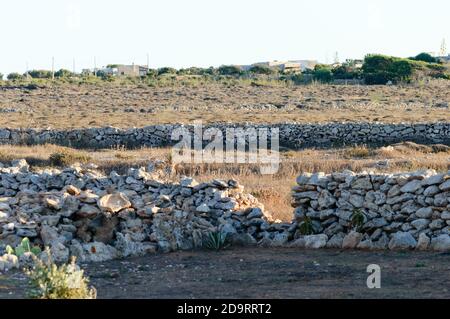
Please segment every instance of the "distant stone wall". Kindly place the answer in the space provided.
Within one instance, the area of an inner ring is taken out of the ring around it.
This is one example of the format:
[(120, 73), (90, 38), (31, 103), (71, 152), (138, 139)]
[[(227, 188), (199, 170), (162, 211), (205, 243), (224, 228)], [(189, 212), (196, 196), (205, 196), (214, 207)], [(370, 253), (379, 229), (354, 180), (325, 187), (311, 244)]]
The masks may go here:
[[(327, 247), (332, 248), (388, 249), (450, 250), (450, 171), (445, 174), (437, 174), (434, 170), (411, 173), (387, 174), (356, 174), (350, 171), (326, 175), (322, 173), (301, 175), (297, 179), (297, 185), (293, 190), (293, 204), (296, 208), (294, 222), (296, 222), (294, 238), (298, 238), (292, 245), (313, 248)], [(315, 234), (304, 237), (306, 233)]]
[[(450, 145), (450, 122), (438, 122), (440, 123), (395, 124), (373, 123), (335, 123), (319, 124), (287, 123), (266, 125), (262, 124), (233, 124), (221, 123), (208, 125), (203, 128), (203, 132), (210, 127), (218, 128), (224, 132), (228, 128), (278, 128), (280, 133), (280, 146), (298, 149), (304, 147), (324, 147), (357, 144), (379, 145), (407, 141), (411, 141), (419, 143), (440, 143)], [(67, 130), (10, 129), (0, 129), (0, 144), (38, 144), (51, 143), (73, 147), (106, 148), (118, 146), (124, 146), (129, 148), (145, 146), (158, 147), (172, 145), (178, 142), (171, 139), (172, 130), (185, 126), (178, 124), (163, 124), (140, 128), (120, 129), (110, 127)], [(193, 126), (186, 126), (192, 132)]]

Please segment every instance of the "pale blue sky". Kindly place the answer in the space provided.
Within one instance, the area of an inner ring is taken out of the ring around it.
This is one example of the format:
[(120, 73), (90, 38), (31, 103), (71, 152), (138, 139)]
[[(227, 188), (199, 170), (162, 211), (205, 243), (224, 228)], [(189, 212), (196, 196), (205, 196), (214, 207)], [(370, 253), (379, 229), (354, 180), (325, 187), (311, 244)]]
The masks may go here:
[(341, 60), (350, 57), (361, 58), (367, 53), (382, 53), (400, 56), (409, 56), (424, 51), (438, 51), (443, 37), (450, 44), (450, 0), (338, 0), (276, 0), (161, 0), (157, 1), (119, 0), (13, 0), (0, 3), (1, 34), (0, 39), (0, 72), (6, 74), (13, 71), (24, 72), (28, 61), (29, 68), (51, 68), (51, 57), (55, 56), (55, 68), (72, 68), (72, 61), (75, 56), (77, 72), (82, 68), (92, 67), (95, 55), (98, 67), (111, 63), (131, 63), (146, 64), (146, 53), (150, 53), (150, 67), (218, 66), (222, 64), (243, 64), (276, 59), (314, 59), (332, 62), (336, 50)]

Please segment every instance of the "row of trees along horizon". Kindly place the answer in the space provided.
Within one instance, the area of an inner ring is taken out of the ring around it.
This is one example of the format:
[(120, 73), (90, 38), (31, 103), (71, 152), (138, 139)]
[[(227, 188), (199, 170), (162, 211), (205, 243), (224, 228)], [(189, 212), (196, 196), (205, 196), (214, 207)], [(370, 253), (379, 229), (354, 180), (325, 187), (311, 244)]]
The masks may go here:
[[(201, 68), (195, 67), (180, 69), (165, 67), (157, 69), (149, 69), (148, 74), (140, 79), (157, 79), (163, 77), (192, 76), (199, 76), (214, 79), (229, 78), (244, 79), (265, 78), (270, 80), (289, 81), (295, 84), (303, 84), (313, 81), (328, 83), (338, 80), (355, 80), (368, 85), (383, 85), (389, 83), (410, 83), (425, 77), (434, 78), (440, 78), (450, 80), (450, 67), (444, 64), (438, 59), (426, 53), (422, 53), (414, 57), (408, 58), (401, 58), (383, 55), (366, 55), (362, 67), (357, 67), (355, 61), (349, 59), (347, 62), (330, 65), (326, 64), (318, 64), (312, 69), (308, 69), (300, 73), (284, 72), (276, 68), (256, 64), (247, 70), (235, 65), (224, 65), (217, 68)], [(18, 82), (30, 79), (63, 79), (92, 77), (92, 75), (78, 74), (65, 69), (60, 69), (54, 73), (48, 70), (31, 70), (24, 74), (11, 73), (6, 76), (7, 81)], [(97, 78), (108, 81), (115, 81), (114, 77), (99, 70), (95, 73)], [(0, 73), (0, 81), (4, 75)], [(107, 65), (113, 68), (114, 65)]]

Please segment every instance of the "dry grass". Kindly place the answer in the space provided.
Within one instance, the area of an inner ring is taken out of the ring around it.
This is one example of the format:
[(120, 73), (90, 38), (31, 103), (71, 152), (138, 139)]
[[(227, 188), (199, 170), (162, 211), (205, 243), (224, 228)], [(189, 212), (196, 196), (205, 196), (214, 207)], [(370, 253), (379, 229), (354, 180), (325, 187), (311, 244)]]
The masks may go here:
[[(261, 175), (257, 164), (182, 164), (176, 165), (177, 178), (182, 175), (188, 175), (193, 176), (200, 181), (206, 181), (215, 178), (234, 178), (244, 185), (247, 191), (255, 195), (275, 217), (284, 220), (289, 220), (292, 216), (290, 191), (295, 182), (296, 177), (303, 172), (330, 172), (348, 169), (358, 172), (365, 171), (384, 172), (411, 171), (421, 169), (435, 169), (439, 171), (446, 171), (450, 169), (450, 147), (442, 145), (421, 145), (409, 142), (405, 142), (387, 147), (371, 148), (364, 146), (324, 150), (310, 149), (282, 152), (280, 166), (278, 172), (272, 175)], [(171, 149), (167, 148), (144, 148), (135, 150), (117, 149), (109, 149), (92, 151), (86, 150), (78, 150), (52, 145), (30, 146), (14, 146), (2, 145), (0, 149), (0, 162), (7, 162), (14, 159), (25, 158), (34, 168), (52, 166), (51, 154), (70, 154), (73, 160), (90, 158), (92, 162), (98, 165), (99, 169), (108, 174), (112, 169), (124, 174), (129, 167), (144, 166), (150, 161), (159, 160), (169, 161)]]
[(0, 127), (67, 128), (94, 127), (110, 125), (127, 129), (132, 124), (138, 127), (154, 124), (183, 122), (188, 123), (201, 119), (207, 123), (224, 121), (245, 122), (269, 122), (274, 123), (290, 121), (303, 122), (361, 121), (368, 122), (417, 122), (448, 121), (448, 108), (434, 107), (445, 104), (450, 105), (450, 81), (436, 81), (428, 84), (405, 86), (348, 86), (318, 85), (292, 86), (268, 85), (263, 87), (239, 84), (207, 83), (197, 86), (179, 84), (169, 87), (152, 87), (140, 84), (128, 85), (115, 83), (98, 85), (88, 85), (60, 84), (34, 90), (0, 88)]

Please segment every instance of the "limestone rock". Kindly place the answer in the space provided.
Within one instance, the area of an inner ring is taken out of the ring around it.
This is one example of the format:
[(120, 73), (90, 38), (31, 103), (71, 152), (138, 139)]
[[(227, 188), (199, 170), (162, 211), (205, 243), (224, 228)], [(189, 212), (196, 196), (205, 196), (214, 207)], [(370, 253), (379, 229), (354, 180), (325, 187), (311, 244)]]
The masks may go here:
[(352, 249), (357, 247), (357, 246), (360, 242), (363, 236), (364, 235), (358, 232), (352, 231), (344, 237), (342, 245), (342, 248), (347, 249)]
[(427, 250), (430, 243), (430, 239), (425, 233), (421, 233), (419, 236), (419, 237), (416, 248), (418, 250)]
[(416, 247), (417, 243), (417, 242), (412, 235), (408, 232), (396, 232), (392, 237), (390, 241), (388, 246), (390, 250), (401, 250), (412, 249)]
[(127, 196), (122, 193), (116, 193), (112, 194), (109, 194), (104, 196), (99, 199), (98, 204), (99, 208), (103, 211), (114, 213), (116, 213), (124, 209), (129, 208), (131, 207), (131, 203), (128, 199)]
[(443, 251), (445, 252), (450, 251), (450, 236), (445, 234), (443, 234), (439, 236), (432, 239), (431, 242), (431, 248), (436, 251)]

